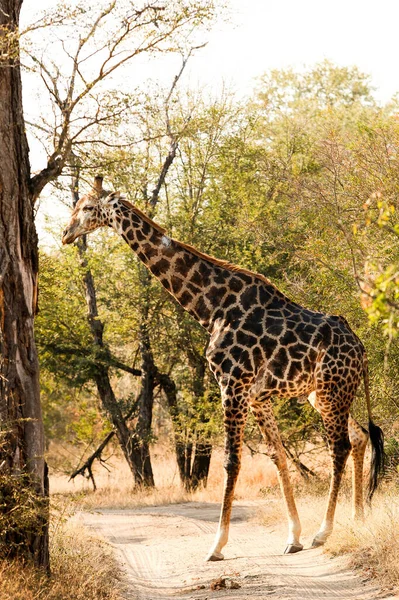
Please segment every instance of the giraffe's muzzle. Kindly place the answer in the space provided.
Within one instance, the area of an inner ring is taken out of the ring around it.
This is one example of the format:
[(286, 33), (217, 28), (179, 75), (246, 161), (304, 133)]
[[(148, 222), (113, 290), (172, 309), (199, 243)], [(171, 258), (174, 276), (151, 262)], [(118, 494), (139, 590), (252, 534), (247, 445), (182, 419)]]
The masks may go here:
[(73, 242), (78, 236), (79, 235), (77, 231), (79, 223), (76, 223), (69, 226), (63, 231), (62, 238), (62, 244), (69, 244)]

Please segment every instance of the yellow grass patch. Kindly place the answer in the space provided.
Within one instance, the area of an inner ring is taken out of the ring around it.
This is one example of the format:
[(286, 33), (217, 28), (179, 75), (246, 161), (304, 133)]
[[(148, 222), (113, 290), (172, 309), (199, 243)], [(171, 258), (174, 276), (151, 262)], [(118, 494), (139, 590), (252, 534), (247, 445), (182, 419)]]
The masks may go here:
[(57, 521), (53, 526), (50, 549), (51, 557), (51, 578), (35, 569), (32, 565), (14, 561), (0, 560), (0, 600), (121, 600), (120, 585), (118, 579), (118, 567), (113, 557), (111, 548), (98, 538), (71, 524), (63, 524)]
[[(124, 459), (117, 454), (109, 460), (110, 472), (98, 465), (94, 469), (95, 480), (98, 487), (97, 491), (93, 492), (91, 483), (81, 477), (69, 482), (67, 476), (56, 474), (51, 476), (50, 483), (52, 495), (70, 499), (81, 508), (132, 508), (140, 506), (169, 504), (179, 502), (196, 501), (221, 502), (224, 476), (223, 461), (223, 450), (215, 449), (212, 455), (207, 489), (200, 488), (193, 493), (186, 492), (181, 486), (174, 453), (162, 447), (155, 447), (152, 453), (152, 460), (156, 489), (148, 491), (138, 491), (133, 489), (133, 477)], [(241, 470), (235, 493), (236, 499), (251, 500), (262, 497), (264, 490), (277, 485), (277, 476), (274, 466), (268, 458), (262, 455), (251, 456), (249, 451), (244, 451)]]
[(375, 495), (372, 506), (366, 510), (366, 516), (363, 523), (353, 523), (350, 514), (350, 506), (348, 502), (342, 507), (337, 519), (336, 527), (333, 534), (327, 543), (326, 550), (334, 555), (348, 555), (351, 566), (362, 569), (369, 576), (377, 579), (384, 588), (397, 588), (399, 584), (399, 563), (398, 558), (399, 536), (399, 497), (397, 489), (393, 488)]

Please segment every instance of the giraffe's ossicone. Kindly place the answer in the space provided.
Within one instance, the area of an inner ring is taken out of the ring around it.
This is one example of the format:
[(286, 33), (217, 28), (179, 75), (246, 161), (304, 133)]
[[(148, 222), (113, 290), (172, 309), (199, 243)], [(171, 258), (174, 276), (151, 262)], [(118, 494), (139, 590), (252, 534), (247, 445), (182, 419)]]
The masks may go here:
[[(78, 237), (102, 226), (110, 226), (129, 244), (139, 258), (169, 292), (211, 334), (206, 356), (210, 367), (220, 387), (224, 412), (226, 478), (221, 516), (215, 542), (208, 556), (208, 560), (222, 560), (221, 551), (227, 541), (234, 490), (240, 467), (243, 436), (248, 410), (252, 411), (259, 425), (271, 458), (276, 465), (288, 516), (289, 528), (286, 553), (302, 550), (300, 539), (301, 528), (290, 481), (285, 453), (272, 408), (271, 397), (307, 397), (322, 418), (326, 431), (332, 462), (332, 478), (325, 517), (312, 545), (323, 544), (332, 530), (338, 492), (348, 454), (353, 453), (353, 510), (356, 517), (363, 516), (363, 458), (369, 436), (372, 444), (372, 458), (369, 487), (369, 497), (375, 491), (383, 466), (383, 433), (372, 421), (368, 384), (367, 360), (363, 345), (343, 317), (324, 314), (307, 309), (290, 300), (263, 276), (209, 256), (186, 244), (170, 238), (163, 229), (117, 192), (106, 192), (102, 186), (102, 178), (97, 176), (92, 190), (78, 201), (63, 235), (63, 243), (71, 243)], [(364, 430), (350, 415), (349, 411), (357, 389), (363, 379), (369, 418), (369, 431)]]

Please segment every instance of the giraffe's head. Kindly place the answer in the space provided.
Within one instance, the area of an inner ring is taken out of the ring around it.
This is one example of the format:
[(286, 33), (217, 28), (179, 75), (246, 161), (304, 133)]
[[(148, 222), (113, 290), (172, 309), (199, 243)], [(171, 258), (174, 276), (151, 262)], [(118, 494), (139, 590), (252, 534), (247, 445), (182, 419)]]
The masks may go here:
[(76, 240), (79, 236), (86, 234), (102, 226), (108, 225), (107, 212), (107, 198), (109, 193), (104, 190), (102, 186), (102, 177), (96, 176), (93, 186), (89, 193), (88, 193), (78, 200), (72, 214), (69, 222), (62, 236), (62, 244), (69, 244)]

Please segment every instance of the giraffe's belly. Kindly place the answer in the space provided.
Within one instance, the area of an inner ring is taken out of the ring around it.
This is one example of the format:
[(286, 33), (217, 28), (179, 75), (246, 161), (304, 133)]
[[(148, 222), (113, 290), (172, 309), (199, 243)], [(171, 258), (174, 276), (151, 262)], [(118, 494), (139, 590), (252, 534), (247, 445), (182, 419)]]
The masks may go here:
[(288, 360), (282, 363), (267, 359), (259, 353), (253, 353), (246, 349), (236, 348), (224, 350), (218, 346), (208, 349), (207, 356), (210, 368), (221, 387), (236, 387), (238, 383), (250, 396), (273, 395), (288, 397), (307, 396), (315, 387), (314, 371), (309, 358), (305, 357), (300, 361)]
[(272, 396), (272, 395), (284, 397), (308, 396), (315, 388), (314, 371), (310, 368), (298, 368), (295, 372), (291, 371), (289, 366), (282, 372), (278, 372), (274, 369), (271, 369), (269, 364), (267, 363), (260, 368), (255, 378), (251, 387), (251, 395), (256, 397), (261, 395)]

